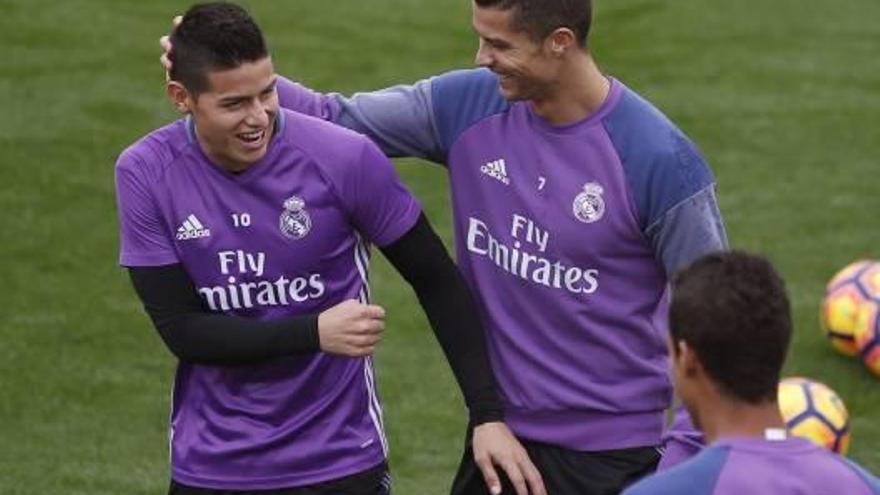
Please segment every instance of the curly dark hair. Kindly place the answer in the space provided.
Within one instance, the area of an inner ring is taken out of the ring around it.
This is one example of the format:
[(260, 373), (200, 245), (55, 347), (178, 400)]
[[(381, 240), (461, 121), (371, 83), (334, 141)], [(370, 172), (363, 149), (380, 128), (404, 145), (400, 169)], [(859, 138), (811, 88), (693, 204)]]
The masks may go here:
[(669, 321), (671, 337), (674, 343), (684, 341), (692, 348), (710, 378), (717, 383), (724, 394), (742, 401), (755, 404), (776, 399), (778, 383), (792, 334), (792, 321), (789, 301), (783, 280), (768, 260), (762, 257), (738, 251), (714, 253), (699, 259), (679, 272), (674, 278)]
[(171, 33), (172, 50), (170, 56), (173, 65), (170, 74), (170, 78), (181, 83), (191, 92), (196, 95), (208, 89), (207, 71), (212, 70), (234, 69), (244, 63), (258, 61), (268, 56), (268, 49), (261, 30), (246, 11), (241, 7), (232, 3), (219, 2), (193, 5), (184, 15), (181, 22)]

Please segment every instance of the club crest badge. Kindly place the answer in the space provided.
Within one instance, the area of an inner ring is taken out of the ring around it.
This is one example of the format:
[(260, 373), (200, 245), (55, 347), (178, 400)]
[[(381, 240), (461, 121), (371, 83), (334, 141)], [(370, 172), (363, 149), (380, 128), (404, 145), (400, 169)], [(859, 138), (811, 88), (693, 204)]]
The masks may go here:
[(603, 217), (605, 210), (605, 202), (603, 196), (603, 189), (601, 185), (595, 182), (590, 182), (585, 184), (581, 193), (576, 196), (573, 202), (572, 209), (574, 216), (580, 221), (584, 223), (594, 223)]
[(296, 240), (301, 239), (307, 235), (311, 229), (312, 223), (309, 215), (305, 210), (305, 203), (303, 199), (297, 196), (292, 196), (284, 201), (284, 211), (280, 216), (280, 231), (287, 237)]

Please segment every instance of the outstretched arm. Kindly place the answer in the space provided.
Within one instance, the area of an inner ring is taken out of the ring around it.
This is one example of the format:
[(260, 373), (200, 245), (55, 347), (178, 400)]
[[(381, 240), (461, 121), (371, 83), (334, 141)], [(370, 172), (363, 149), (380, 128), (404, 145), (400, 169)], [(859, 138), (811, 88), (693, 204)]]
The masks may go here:
[(399, 239), (381, 250), (395, 268), (412, 286), (427, 316), (433, 331), (443, 350), (465, 398), (473, 424), (502, 420), (502, 405), (496, 390), (495, 380), (489, 365), (483, 331), (470, 291), (442, 243), (424, 215), (421, 215), (415, 225)]
[[(350, 97), (335, 93), (320, 93), (288, 79), (280, 77), (277, 86), (280, 105), (284, 108), (332, 122), (365, 135), (374, 141), (388, 157), (412, 156), (427, 159), (439, 163), (445, 160), (445, 156), (433, 114), (431, 80), (427, 78), (412, 85), (401, 85), (377, 91), (358, 93)], [(166, 71), (166, 78), (172, 65), (170, 37), (166, 35), (160, 38), (160, 45), (163, 51), (160, 60)], [(179, 22), (179, 16), (173, 20), (175, 27)]]
[[(727, 236), (717, 203), (714, 184), (710, 184), (666, 212), (663, 217), (648, 230), (648, 236), (653, 243), (656, 258), (661, 261), (669, 278), (685, 265), (707, 253), (727, 249)], [(690, 458), (700, 451), (704, 443), (703, 435), (694, 425), (686, 409), (682, 405), (674, 409), (674, 419), (663, 438), (664, 450), (658, 469), (663, 470), (668, 469)]]
[(470, 291), (439, 238), (430, 225), (425, 216), (421, 215), (415, 225), (399, 239), (380, 249), (390, 262), (412, 286), (425, 312), (463, 393), (474, 429), (474, 454), (492, 493), (500, 493), (500, 484), (494, 465), (502, 467), (515, 486), (518, 494), (545, 494), (544, 487), (539, 474), (522, 447), (502, 421), (501, 403), (497, 393), (494, 377), (489, 366), (483, 331)]

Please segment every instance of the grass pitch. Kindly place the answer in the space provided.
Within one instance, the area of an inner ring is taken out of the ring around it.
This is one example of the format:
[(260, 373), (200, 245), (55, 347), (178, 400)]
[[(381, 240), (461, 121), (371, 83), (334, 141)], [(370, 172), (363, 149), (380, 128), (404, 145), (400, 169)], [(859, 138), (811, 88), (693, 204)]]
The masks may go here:
[[(3, 291), (6, 310), (0, 316), (0, 494), (163, 494), (168, 477), (166, 425), (173, 360), (157, 338), (117, 262), (117, 239), (112, 174), (115, 157), (129, 142), (176, 117), (164, 97), (155, 38), (167, 30), (171, 15), (186, 10), (186, 2), (0, 0), (0, 37), (4, 53), (0, 71), (0, 141)], [(604, 69), (653, 101), (694, 138), (716, 171), (722, 208), (733, 246), (769, 254), (786, 276), (793, 301), (797, 331), (787, 372), (822, 380), (838, 391), (852, 411), (854, 436), (850, 457), (880, 473), (880, 384), (857, 362), (835, 355), (819, 333), (816, 314), (824, 283), (839, 268), (859, 257), (880, 257), (877, 181), (880, 164), (880, 63), (878, 52), (880, 5), (876, 0), (794, 0), (718, 2), (691, 0), (598, 0), (592, 48)], [(476, 42), (469, 25), (469, 3), (463, 0), (301, 0), (281, 3), (264, 0), (245, 2), (267, 33), (278, 71), (319, 89), (349, 92), (405, 82), (471, 64)], [(377, 360), (398, 494), (445, 494), (459, 459), (465, 415), (456, 387), (410, 291), (378, 255), (373, 276), (375, 300), (389, 308), (389, 330)], [(448, 199), (442, 169), (403, 159), (398, 168), (450, 244)]]

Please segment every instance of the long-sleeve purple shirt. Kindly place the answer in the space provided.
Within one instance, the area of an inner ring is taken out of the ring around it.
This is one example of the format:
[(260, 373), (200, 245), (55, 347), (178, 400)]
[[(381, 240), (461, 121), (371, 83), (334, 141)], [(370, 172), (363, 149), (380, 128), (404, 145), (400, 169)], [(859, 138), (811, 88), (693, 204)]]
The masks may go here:
[(672, 392), (667, 370), (666, 323), (668, 277), (679, 267), (705, 253), (726, 248), (726, 236), (715, 197), (714, 176), (692, 142), (656, 108), (613, 78), (603, 105), (582, 121), (555, 128), (535, 114), (528, 102), (508, 102), (501, 96), (496, 76), (485, 69), (452, 72), (410, 85), (347, 97), (319, 94), (285, 80), (279, 86), (281, 104), (287, 108), (328, 119), (368, 135), (390, 156), (414, 155), (447, 165), (453, 206), (457, 261), (476, 294), (487, 333), (490, 357), (504, 399), (506, 420), (518, 436), (578, 450), (602, 450), (659, 444)]

